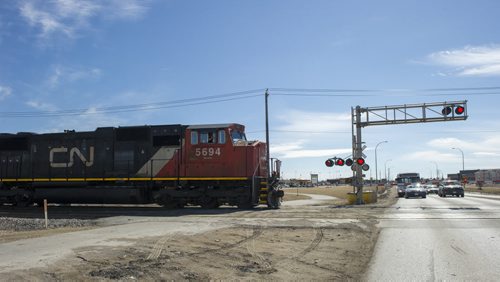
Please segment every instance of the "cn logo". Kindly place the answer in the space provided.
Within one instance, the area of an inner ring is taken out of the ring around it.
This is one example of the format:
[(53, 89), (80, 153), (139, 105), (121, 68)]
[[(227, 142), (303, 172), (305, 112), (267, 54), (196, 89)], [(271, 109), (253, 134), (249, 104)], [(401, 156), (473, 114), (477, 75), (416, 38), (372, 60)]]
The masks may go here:
[(68, 148), (64, 147), (52, 148), (50, 151), (50, 155), (49, 159), (50, 163), (50, 166), (54, 168), (71, 167), (74, 165), (74, 157), (75, 155), (88, 167), (92, 166), (94, 161), (94, 147), (90, 145), (89, 152), (89, 160), (87, 160), (87, 159), (78, 148), (74, 147), (69, 150), (69, 162), (65, 163), (63, 162), (54, 162), (54, 155), (57, 154), (66, 153), (68, 152)]

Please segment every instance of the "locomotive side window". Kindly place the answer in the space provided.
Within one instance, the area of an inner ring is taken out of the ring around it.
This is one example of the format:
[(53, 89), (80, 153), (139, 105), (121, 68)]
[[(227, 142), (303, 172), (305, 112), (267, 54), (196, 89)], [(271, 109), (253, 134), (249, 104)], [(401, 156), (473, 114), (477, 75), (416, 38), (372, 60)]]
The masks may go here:
[(191, 144), (194, 145), (198, 144), (198, 132), (196, 131), (192, 131), (191, 134)]
[(201, 132), (200, 135), (200, 143), (205, 144), (212, 144), (216, 143), (216, 136), (215, 131), (208, 131), (206, 132)]
[(225, 144), (226, 140), (225, 135), (225, 131), (223, 130), (219, 130), (218, 133), (218, 143), (221, 144)]

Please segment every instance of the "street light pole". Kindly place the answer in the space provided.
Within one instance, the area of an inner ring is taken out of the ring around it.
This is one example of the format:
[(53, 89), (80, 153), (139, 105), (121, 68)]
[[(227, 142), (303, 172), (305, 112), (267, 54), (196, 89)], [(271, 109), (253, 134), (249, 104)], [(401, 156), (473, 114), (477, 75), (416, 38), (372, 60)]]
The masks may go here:
[(376, 178), (376, 182), (378, 185), (378, 173), (377, 158), (377, 149), (380, 144), (384, 143), (388, 143), (388, 141), (382, 141), (378, 143), (375, 148), (375, 162)]
[(386, 169), (387, 162), (392, 161), (392, 159), (388, 159), (390, 160), (386, 160), (384, 166), (385, 176), (385, 180), (387, 184), (388, 179), (387, 178), (387, 167)]
[(436, 179), (439, 179), (439, 171), (438, 164), (436, 162), (432, 161), (430, 162), (434, 164), (435, 164), (436, 168)]
[(462, 171), (466, 170), (465, 169), (464, 162), (464, 154), (463, 152), (460, 148), (454, 147), (451, 149), (455, 149), (460, 151), (462, 156)]

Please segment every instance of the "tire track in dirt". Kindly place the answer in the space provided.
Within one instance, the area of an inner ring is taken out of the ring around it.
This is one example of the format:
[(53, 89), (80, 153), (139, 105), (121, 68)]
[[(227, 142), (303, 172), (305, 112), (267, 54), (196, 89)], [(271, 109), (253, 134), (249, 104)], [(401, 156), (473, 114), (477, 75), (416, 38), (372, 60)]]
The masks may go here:
[(255, 245), (256, 241), (255, 238), (251, 238), (251, 239), (247, 241), (246, 245), (246, 249), (249, 254), (261, 263), (258, 264), (263, 266), (265, 270), (272, 271), (274, 271), (274, 269), (270, 263), (262, 256), (256, 251)]
[(295, 259), (297, 259), (314, 250), (321, 242), (324, 236), (323, 229), (319, 227), (312, 226), (312, 227), (315, 231), (315, 236), (314, 238), (308, 246), (301, 252), (296, 256), (295, 255)]
[[(252, 226), (252, 234), (241, 240), (233, 243), (223, 245), (218, 248), (212, 249), (208, 249), (197, 252), (180, 254), (176, 255), (178, 258), (187, 256), (187, 257), (191, 256), (207, 254), (207, 253), (218, 252), (227, 249), (234, 248), (247, 242), (250, 240), (254, 240), (262, 235), (263, 231), (262, 227), (258, 226)], [(157, 260), (160, 256), (166, 244), (171, 238), (171, 236), (167, 237), (164, 237), (158, 240), (154, 245), (152, 249), (146, 259), (149, 260)]]
[(154, 244), (153, 248), (150, 253), (147, 257), (146, 260), (157, 260), (160, 256), (164, 248), (166, 243), (168, 242), (171, 237), (169, 235), (168, 237), (164, 237), (159, 240)]

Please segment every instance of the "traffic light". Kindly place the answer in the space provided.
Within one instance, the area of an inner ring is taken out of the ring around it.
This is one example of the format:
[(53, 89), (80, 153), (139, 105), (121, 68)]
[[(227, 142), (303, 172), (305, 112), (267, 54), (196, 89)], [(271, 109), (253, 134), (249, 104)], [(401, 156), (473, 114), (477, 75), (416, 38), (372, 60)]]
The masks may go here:
[(365, 164), (365, 160), (362, 158), (358, 158), (357, 160), (356, 158), (356, 163), (361, 166)]
[(328, 159), (325, 161), (325, 165), (328, 167), (330, 167), (334, 166), (334, 161), (332, 159)]
[(442, 114), (445, 116), (449, 115), (452, 111), (452, 108), (449, 106), (445, 107), (442, 109)]
[(442, 109), (442, 113), (445, 117), (446, 116), (452, 113), (453, 107), (454, 107), (454, 111), (456, 115), (461, 115), (465, 113), (465, 109), (464, 106), (458, 105), (457, 106), (447, 106)]
[(353, 162), (354, 161), (350, 158), (349, 158), (345, 160), (345, 165), (350, 166), (352, 166)]
[(343, 159), (341, 158), (339, 158), (337, 159), (335, 164), (338, 166), (344, 166), (345, 163)]

